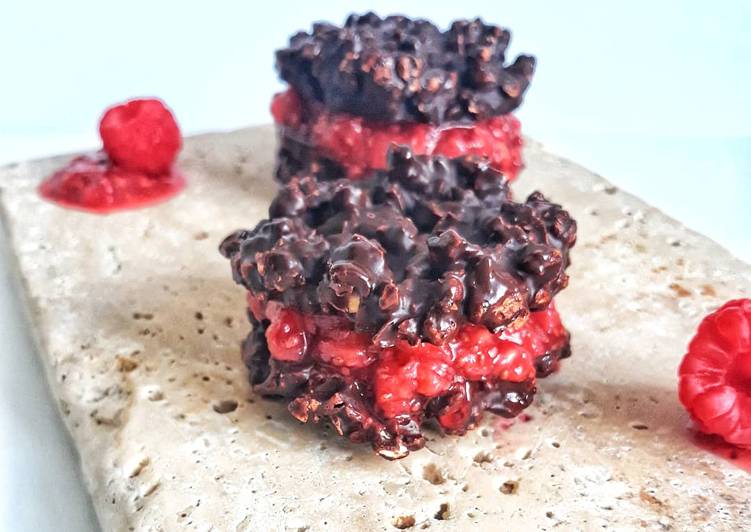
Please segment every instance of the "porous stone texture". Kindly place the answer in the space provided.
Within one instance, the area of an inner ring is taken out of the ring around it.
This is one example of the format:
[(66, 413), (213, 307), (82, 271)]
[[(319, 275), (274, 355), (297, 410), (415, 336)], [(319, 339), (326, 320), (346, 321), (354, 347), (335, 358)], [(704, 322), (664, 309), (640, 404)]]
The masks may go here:
[(397, 462), (386, 462), (368, 448), (343, 442), (331, 429), (300, 425), (279, 403), (252, 396), (238, 350), (246, 329), (244, 290), (232, 283), (228, 265), (215, 248), (225, 235), (264, 216), (275, 187), (271, 178), (275, 137), (270, 127), (225, 134), (188, 139), (180, 163), (190, 181), (185, 193), (158, 207), (102, 217), (63, 209), (38, 199), (34, 186), (68, 159), (64, 157), (15, 165), (0, 170), (0, 195), (4, 226), (11, 238), (48, 379), (78, 448), (87, 484), (104, 530), (184, 530), (465, 530), (532, 529), (581, 530), (610, 529), (741, 530), (751, 519), (749, 474), (695, 446), (676, 396), (676, 367), (700, 318), (729, 298), (751, 296), (751, 268), (713, 243), (582, 168), (529, 143), (526, 152), (527, 169), (515, 188), (518, 198), (537, 188), (572, 212), (579, 223), (579, 241), (573, 252), (570, 287), (556, 299), (565, 323), (572, 330), (574, 354), (558, 375), (543, 381), (528, 419), (510, 425), (495, 418), (463, 438), (428, 432), (427, 448)]

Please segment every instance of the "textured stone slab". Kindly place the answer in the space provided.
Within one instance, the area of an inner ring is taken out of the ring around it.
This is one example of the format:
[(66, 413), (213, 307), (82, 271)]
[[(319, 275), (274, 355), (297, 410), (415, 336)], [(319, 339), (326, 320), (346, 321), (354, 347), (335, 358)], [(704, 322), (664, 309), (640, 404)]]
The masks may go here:
[(81, 455), (82, 467), (104, 530), (395, 530), (395, 526), (434, 530), (565, 529), (742, 529), (751, 519), (751, 476), (692, 445), (685, 416), (676, 399), (676, 367), (699, 318), (728, 298), (751, 295), (751, 269), (714, 244), (589, 172), (532, 144), (525, 153), (528, 167), (516, 189), (539, 188), (571, 210), (580, 222), (580, 241), (574, 251), (571, 287), (560, 296), (559, 308), (573, 333), (574, 356), (558, 375), (543, 382), (529, 421), (508, 426), (494, 419), (462, 439), (432, 433), (426, 449), (398, 462), (386, 462), (364, 447), (341, 442), (328, 430), (300, 426), (279, 405), (251, 395), (237, 345), (246, 332), (243, 291), (231, 282), (228, 266), (215, 250), (219, 240), (233, 229), (250, 226), (263, 215), (274, 189), (270, 176), (274, 139), (269, 128), (190, 138), (181, 160), (191, 185), (178, 199), (151, 209), (101, 217), (61, 209), (38, 200), (34, 185), (66, 158), (20, 164), (0, 170), (2, 215), (14, 249), (49, 381)]

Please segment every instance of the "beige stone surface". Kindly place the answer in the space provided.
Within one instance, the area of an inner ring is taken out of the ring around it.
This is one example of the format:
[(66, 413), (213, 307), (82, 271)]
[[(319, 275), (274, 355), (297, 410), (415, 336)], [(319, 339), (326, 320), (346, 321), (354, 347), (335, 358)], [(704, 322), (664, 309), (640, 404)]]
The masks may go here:
[(427, 448), (399, 462), (387, 462), (362, 447), (342, 442), (328, 429), (301, 426), (278, 404), (251, 395), (237, 347), (246, 331), (243, 291), (231, 282), (228, 263), (215, 251), (220, 239), (235, 228), (252, 226), (264, 213), (275, 188), (270, 178), (274, 139), (269, 128), (190, 138), (181, 160), (191, 185), (178, 199), (154, 208), (102, 217), (62, 209), (38, 199), (34, 186), (66, 158), (20, 164), (0, 170), (1, 211), (16, 257), (49, 381), (81, 455), (82, 468), (104, 530), (203, 531), (396, 530), (396, 526), (435, 530), (632, 530), (741, 530), (751, 524), (750, 475), (692, 445), (687, 420), (676, 398), (676, 368), (699, 318), (728, 298), (751, 295), (751, 268), (711, 242), (582, 168), (530, 144), (526, 154), (528, 167), (517, 189), (539, 188), (572, 211), (580, 225), (570, 288), (561, 295), (559, 307), (573, 335), (574, 356), (558, 375), (543, 381), (529, 421), (506, 426), (491, 417), (483, 427), (460, 439), (430, 432)]

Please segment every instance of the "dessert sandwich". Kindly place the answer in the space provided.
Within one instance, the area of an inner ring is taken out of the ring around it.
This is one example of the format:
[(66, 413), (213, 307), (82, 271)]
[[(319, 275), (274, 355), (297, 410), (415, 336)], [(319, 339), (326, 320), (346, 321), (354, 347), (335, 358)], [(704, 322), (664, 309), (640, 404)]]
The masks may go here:
[(278, 127), (280, 142), (276, 177), (285, 182), (300, 171), (323, 165), (328, 167), (327, 176), (356, 178), (368, 175), (370, 170), (385, 168), (388, 148), (392, 143), (409, 146), (417, 154), (439, 154), (451, 157), (473, 154), (485, 157), (511, 181), (522, 168), (520, 123), (512, 113), (520, 104), (534, 74), (535, 58), (523, 54), (511, 61), (506, 56), (511, 34), (507, 29), (483, 23), (480, 19), (455, 21), (448, 30), (442, 31), (429, 21), (398, 16), (381, 17), (368, 12), (364, 15), (351, 15), (341, 27), (323, 23), (314, 24), (310, 32), (300, 32), (291, 37), (288, 47), (277, 51), (277, 70), (290, 88), (274, 97), (271, 112)]
[[(507, 184), (519, 169), (518, 122), (508, 113), (520, 103), (534, 67), (531, 57), (506, 62), (507, 31), (475, 21), (455, 23), (444, 33), (426, 21), (369, 15), (351, 17), (341, 28), (322, 23), (293, 38), (277, 62), (291, 89), (273, 102), (278, 137), (271, 126), (184, 139), (170, 109), (158, 99), (136, 99), (110, 108), (99, 123), (103, 149), (95, 154), (57, 157), (0, 167), (0, 214), (52, 394), (74, 443), (100, 527), (105, 530), (222, 530), (249, 531), (557, 529), (744, 530), (748, 527), (751, 456), (751, 268), (719, 246), (596, 175), (527, 141), (524, 149), (527, 176), (515, 183), (513, 201)], [(540, 384), (573, 350), (577, 361)], [(13, 402), (29, 417), (26, 389)], [(568, 258), (576, 240), (576, 261)]]
[(256, 391), (267, 396), (287, 398), (290, 413), (301, 421), (330, 421), (338, 433), (356, 442), (369, 442), (382, 457), (399, 459), (424, 446), (422, 423), (433, 419), (447, 433), (462, 434), (479, 422), (485, 410), (511, 419), (531, 403), (536, 387), (536, 377), (549, 375), (570, 352), (568, 336), (553, 305), (553, 296), (568, 284), (569, 250), (576, 240), (576, 223), (567, 212), (535, 191), (522, 204), (511, 201), (507, 181), (485, 161), (470, 156), (452, 159), (414, 155), (408, 147), (390, 150), (387, 168), (357, 180), (327, 179), (306, 174), (291, 178), (272, 201), (268, 217), (251, 230), (239, 230), (222, 242), (221, 251), (231, 262), (234, 279), (248, 289), (248, 313), (254, 329), (243, 345), (243, 358)]

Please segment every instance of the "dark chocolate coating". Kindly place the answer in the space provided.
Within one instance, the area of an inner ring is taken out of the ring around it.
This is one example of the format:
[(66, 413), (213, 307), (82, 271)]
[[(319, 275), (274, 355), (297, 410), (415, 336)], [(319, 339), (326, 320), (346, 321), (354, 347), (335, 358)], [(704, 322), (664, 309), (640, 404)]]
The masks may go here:
[(299, 32), (291, 37), (288, 47), (277, 51), (276, 62), (280, 77), (291, 85), (307, 103), (319, 102), (332, 112), (348, 113), (383, 122), (408, 121), (438, 124), (448, 121), (472, 121), (508, 113), (519, 106), (534, 74), (536, 58), (526, 55), (519, 55), (512, 64), (506, 64), (506, 52), (510, 39), (510, 31), (497, 26), (486, 24), (481, 19), (455, 21), (447, 31), (442, 31), (426, 20), (395, 16), (381, 18), (372, 12), (361, 16), (351, 15), (341, 27), (325, 23), (314, 24), (310, 32)]
[(343, 179), (324, 181), (308, 176), (293, 179), (281, 189), (269, 208), (270, 219), (263, 220), (252, 230), (237, 231), (222, 242), (221, 251), (231, 262), (234, 279), (264, 301), (275, 301), (306, 314), (334, 314), (348, 318), (356, 331), (371, 333), (374, 343), (384, 347), (393, 346), (397, 338), (441, 344), (451, 338), (465, 321), (484, 325), (494, 332), (525, 321), (530, 311), (545, 309), (557, 292), (566, 286), (569, 249), (576, 240), (576, 223), (564, 209), (535, 192), (523, 203), (512, 202), (505, 179), (481, 160), (471, 157), (452, 159), (415, 156), (406, 148), (394, 148), (389, 157), (389, 168), (359, 182)]
[(314, 147), (298, 140), (289, 135), (282, 130), (279, 136), (279, 149), (276, 162), (275, 177), (280, 183), (288, 183), (292, 178), (308, 175), (320, 180), (334, 180), (346, 177), (346, 170), (341, 164), (330, 158), (324, 156)]

